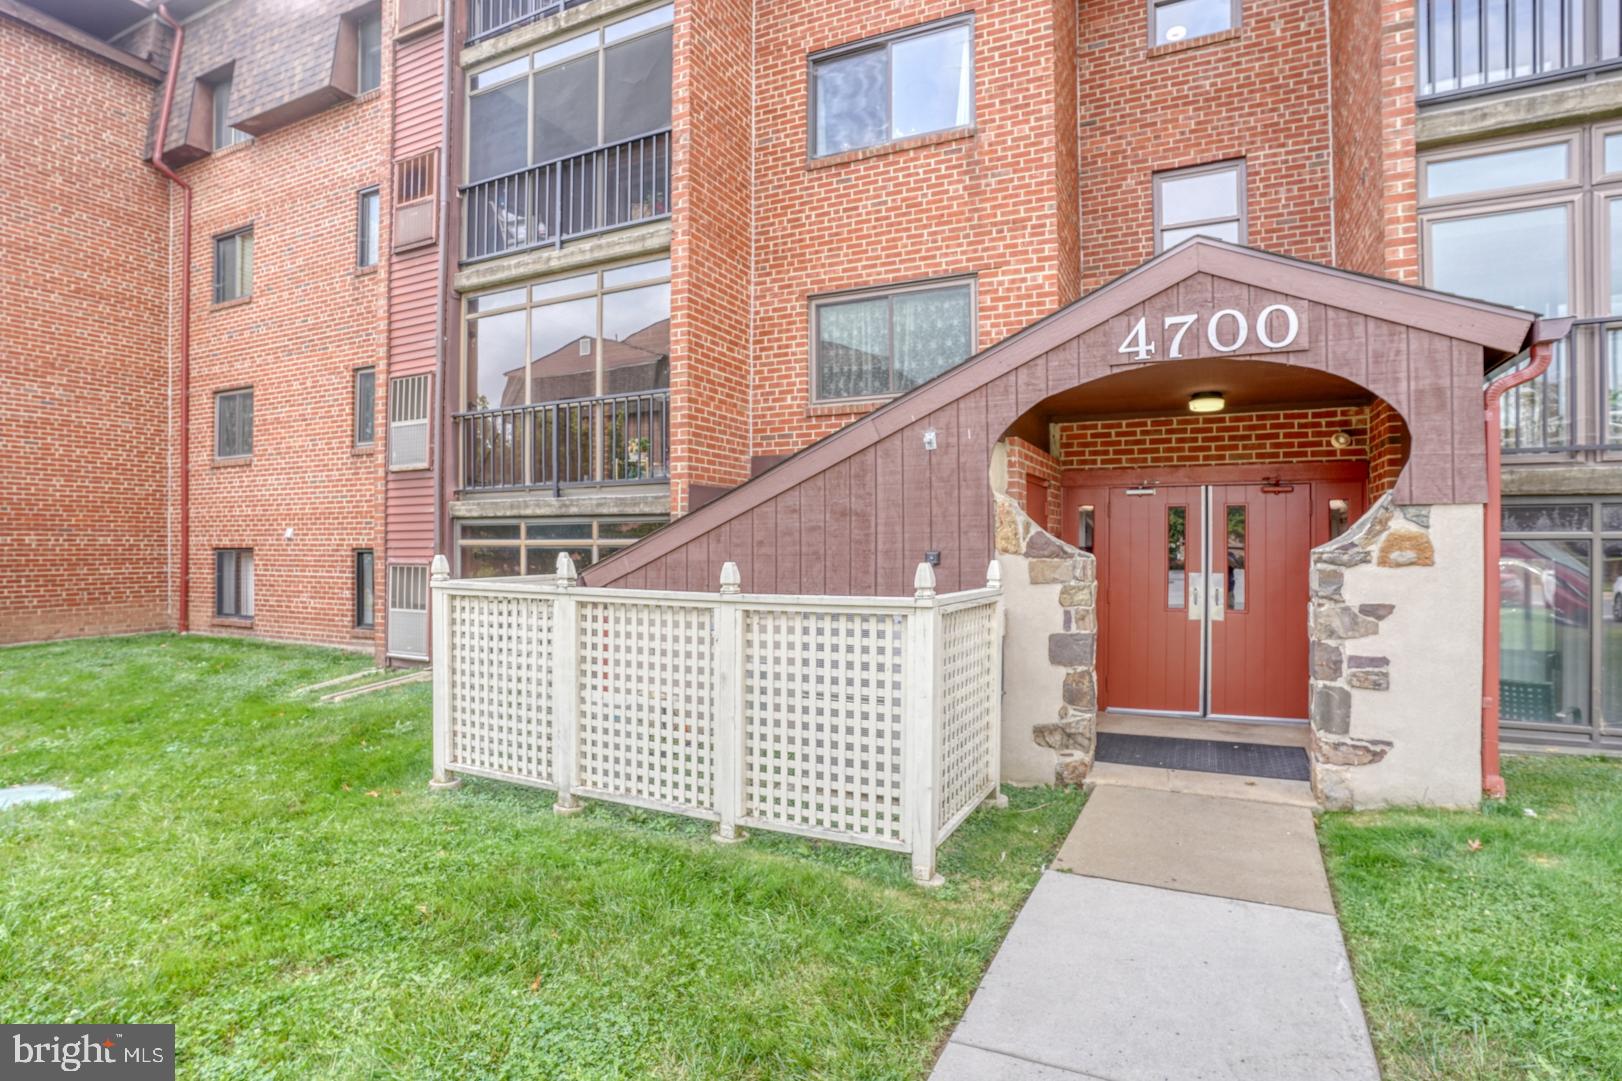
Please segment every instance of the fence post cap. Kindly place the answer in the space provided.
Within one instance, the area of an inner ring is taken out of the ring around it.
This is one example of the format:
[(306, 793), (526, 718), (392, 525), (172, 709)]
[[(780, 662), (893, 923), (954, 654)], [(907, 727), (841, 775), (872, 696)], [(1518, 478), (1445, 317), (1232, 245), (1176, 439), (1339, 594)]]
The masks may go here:
[(919, 599), (933, 598), (936, 594), (936, 577), (932, 566), (926, 562), (919, 562), (914, 579), (915, 597)]
[(450, 576), (450, 569), (447, 557), (442, 554), (434, 555), (431, 565), (431, 580), (436, 581), (448, 580)]
[(1001, 577), (1000, 564), (996, 559), (992, 559), (988, 565), (986, 579), (987, 588), (1000, 588), (1001, 584)]
[(721, 568), (720, 577), (720, 593), (725, 594), (737, 594), (741, 592), (741, 573), (737, 564), (732, 561), (726, 561)]
[(571, 557), (566, 551), (558, 554), (556, 565), (556, 576), (558, 586), (563, 587), (573, 585), (577, 579), (577, 572)]

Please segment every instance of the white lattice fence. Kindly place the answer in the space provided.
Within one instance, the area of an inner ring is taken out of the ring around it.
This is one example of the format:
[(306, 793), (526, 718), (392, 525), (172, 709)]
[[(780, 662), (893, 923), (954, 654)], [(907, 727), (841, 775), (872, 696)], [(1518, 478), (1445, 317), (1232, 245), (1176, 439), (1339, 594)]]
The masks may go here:
[(578, 612), (579, 656), (579, 786), (593, 796), (622, 797), (687, 813), (714, 809), (715, 615), (711, 606), (605, 601), (581, 602)]
[(842, 610), (813, 611), (758, 609), (744, 612), (743, 658), (744, 800), (740, 816), (748, 823), (820, 834), (853, 835), (871, 843), (905, 849), (901, 767), (904, 714), (904, 633), (907, 614)]
[(531, 784), (551, 785), (553, 778), (552, 743), (553, 720), (552, 639), (554, 600), (545, 596), (449, 595), (443, 597), (451, 630), (449, 651), (439, 654), (449, 674), (451, 706), (450, 769)]
[(636, 804), (716, 820), (718, 839), (733, 840), (746, 825), (909, 852), (917, 879), (934, 882), (935, 849), (979, 802), (997, 791), (1001, 688), (1001, 595), (993, 563), (986, 588), (937, 598), (929, 566), (920, 565), (914, 597), (814, 598), (742, 595), (735, 565), (725, 565), (720, 595), (578, 588), (565, 557), (556, 579), (449, 581), (443, 558), (435, 560), (433, 603), (435, 785), (450, 786), (457, 772), (556, 788), (559, 811), (573, 810), (582, 796)]
[(997, 789), (1000, 731), (997, 723), (1001, 693), (1000, 610), (996, 604), (979, 603), (947, 610), (942, 615), (943, 679), (940, 718), (940, 776), (937, 813), (941, 839), (948, 835), (974, 806)]

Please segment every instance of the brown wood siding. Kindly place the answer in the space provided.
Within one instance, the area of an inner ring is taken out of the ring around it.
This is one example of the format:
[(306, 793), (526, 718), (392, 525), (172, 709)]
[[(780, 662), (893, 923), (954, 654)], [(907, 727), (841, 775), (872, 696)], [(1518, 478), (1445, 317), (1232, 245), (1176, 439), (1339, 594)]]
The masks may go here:
[[(438, 292), (439, 246), (433, 245), (391, 257), (389, 268), (389, 377), (436, 373), (436, 315), (440, 300)], [(421, 154), (440, 145), (443, 98), (443, 37), (436, 32), (397, 46), (393, 106), (395, 160)], [(435, 494), (434, 469), (387, 473), (386, 554), (390, 563), (427, 563), (434, 556)], [(435, 431), (431, 459), (437, 468), (446, 451), (443, 433)], [(445, 388), (434, 387), (436, 398)]]
[[(1052, 394), (1143, 364), (1123, 363), (1117, 348), (1135, 320), (1232, 308), (1253, 313), (1271, 303), (1289, 302), (1302, 314), (1304, 346), (1238, 358), (1324, 370), (1355, 382), (1386, 401), (1403, 416), (1412, 435), (1412, 453), (1395, 489), (1403, 502), (1477, 503), (1486, 501), (1482, 384), (1485, 366), (1519, 347), (1533, 320), (1502, 309), (1473, 305), (1210, 242), (1198, 242), (1168, 254), (850, 426), (585, 574), (590, 585), (705, 591), (717, 589), (721, 563), (735, 560), (746, 592), (907, 595), (918, 563), (930, 549), (941, 552), (937, 587), (948, 592), (980, 585), (993, 554), (990, 459), (993, 446), (1017, 420)], [(1222, 270), (1258, 270), (1250, 283), (1201, 269), (1193, 256), (1212, 253)], [(1191, 358), (1218, 355), (1190, 332), (1184, 351)], [(1336, 299), (1354, 301), (1384, 318), (1336, 305)], [(924, 449), (924, 432), (935, 429), (938, 449)]]

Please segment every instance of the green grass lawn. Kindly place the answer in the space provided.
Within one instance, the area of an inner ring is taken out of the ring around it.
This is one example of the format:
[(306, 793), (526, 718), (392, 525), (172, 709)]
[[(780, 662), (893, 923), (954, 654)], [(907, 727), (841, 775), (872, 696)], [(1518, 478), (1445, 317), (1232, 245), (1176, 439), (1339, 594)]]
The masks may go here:
[(596, 804), (567, 820), (551, 814), (551, 794), (475, 780), (456, 793), (429, 794), (429, 690), (425, 683), (327, 706), (289, 692), (365, 663), (336, 651), (159, 635), (0, 649), (0, 785), (49, 781), (77, 792), (71, 801), (0, 811), (0, 1019), (10, 1022), (175, 1022), (182, 1076), (217, 1078), (918, 1078), (963, 1007), (1016, 910), (1080, 809), (1076, 791), (1011, 791), (1011, 809), (977, 811), (942, 851), (943, 889), (913, 888), (904, 856), (758, 833), (742, 846), (715, 846), (704, 822)]
[(1560, 758), (1509, 758), (1504, 763), (1510, 798), (1477, 814), (1413, 811), (1325, 815), (1319, 831), (1364, 1004), (1387, 1081), (1503, 1081), (1527, 1079), (1622, 1079), (1622, 762)]

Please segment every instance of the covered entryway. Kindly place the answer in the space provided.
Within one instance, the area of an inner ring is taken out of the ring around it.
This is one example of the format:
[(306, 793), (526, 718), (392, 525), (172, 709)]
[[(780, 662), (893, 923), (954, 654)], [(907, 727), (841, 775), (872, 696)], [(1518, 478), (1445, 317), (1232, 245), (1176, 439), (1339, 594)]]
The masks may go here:
[(1302, 466), (1206, 467), (1174, 471), (1163, 482), (1116, 471), (1066, 470), (1060, 533), (1079, 548), (1086, 529), (1098, 562), (1101, 706), (1112, 711), (1232, 719), (1305, 720), (1308, 714), (1308, 637), (1302, 612), (1309, 599), (1309, 551), (1340, 534), (1364, 511), (1368, 489), (1366, 461)]
[[(1465, 806), (1478, 800), (1483, 776), (1483, 551), (1496, 540), (1482, 526), (1489, 497), (1483, 376), (1541, 339), (1530, 315), (1195, 237), (885, 405), (585, 572), (590, 585), (685, 591), (711, 590), (723, 563), (735, 563), (744, 594), (910, 595), (918, 562), (928, 562), (939, 591), (973, 588), (996, 562), (1008, 612), (1002, 655), (1002, 777), (1019, 782), (1082, 781), (1093, 766), (1101, 710), (1159, 710), (1209, 725), (1219, 716), (1311, 721), (1303, 730), (1316, 798), (1336, 807), (1406, 801)], [(1204, 412), (1214, 391), (1222, 398), (1214, 421)]]

